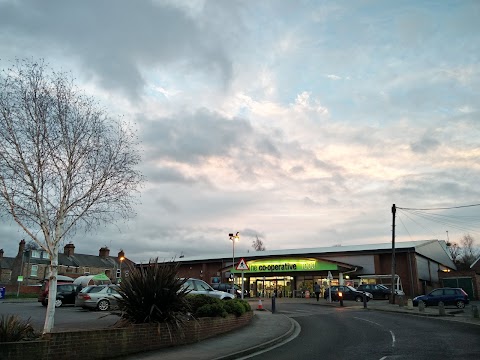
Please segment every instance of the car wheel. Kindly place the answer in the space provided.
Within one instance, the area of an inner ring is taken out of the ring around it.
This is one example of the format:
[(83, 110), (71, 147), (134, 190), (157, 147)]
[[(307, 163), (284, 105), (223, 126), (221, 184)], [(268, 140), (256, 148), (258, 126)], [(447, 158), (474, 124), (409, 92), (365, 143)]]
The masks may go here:
[(57, 308), (62, 306), (63, 303), (61, 299), (57, 299), (55, 302), (55, 307), (57, 307)]
[(110, 305), (108, 301), (106, 300), (100, 300), (97, 306), (100, 311), (107, 311), (109, 309)]
[(462, 301), (460, 300), (456, 302), (456, 307), (460, 309), (461, 309), (465, 308), (465, 303)]
[(46, 307), (47, 306), (47, 302), (46, 301), (42, 301), (41, 304)]
[(360, 296), (356, 296), (355, 299), (356, 302), (362, 302), (363, 300), (364, 299)]
[(384, 300), (389, 300), (390, 297), (389, 294), (385, 294), (384, 296)]

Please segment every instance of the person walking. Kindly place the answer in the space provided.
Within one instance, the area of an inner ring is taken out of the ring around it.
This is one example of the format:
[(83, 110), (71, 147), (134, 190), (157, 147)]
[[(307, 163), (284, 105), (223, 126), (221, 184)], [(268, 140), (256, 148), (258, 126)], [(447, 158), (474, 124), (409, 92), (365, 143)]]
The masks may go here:
[(317, 281), (317, 283), (315, 283), (314, 287), (314, 291), (316, 295), (316, 299), (318, 303), (320, 295), (321, 289), (320, 285)]

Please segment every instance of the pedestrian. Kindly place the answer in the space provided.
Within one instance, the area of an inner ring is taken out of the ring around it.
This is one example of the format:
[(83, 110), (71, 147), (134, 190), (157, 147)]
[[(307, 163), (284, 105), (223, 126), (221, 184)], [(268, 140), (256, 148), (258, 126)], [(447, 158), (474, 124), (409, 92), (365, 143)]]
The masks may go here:
[(320, 285), (317, 281), (317, 283), (315, 283), (314, 287), (314, 291), (316, 295), (316, 299), (318, 303), (320, 295), (321, 289)]

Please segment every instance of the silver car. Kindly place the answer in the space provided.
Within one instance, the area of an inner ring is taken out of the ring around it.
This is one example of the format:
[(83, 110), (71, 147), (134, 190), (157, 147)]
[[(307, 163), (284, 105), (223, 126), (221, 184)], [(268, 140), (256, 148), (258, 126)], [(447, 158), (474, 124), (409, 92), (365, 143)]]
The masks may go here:
[(235, 296), (233, 294), (222, 291), (215, 290), (208, 284), (204, 281), (199, 279), (190, 278), (184, 283), (184, 287), (189, 290), (189, 294), (195, 294), (193, 295), (201, 294), (217, 298), (223, 300), (227, 300), (234, 299)]
[(106, 311), (112, 308), (117, 306), (117, 299), (121, 298), (121, 296), (118, 292), (118, 286), (114, 285), (97, 285), (95, 286), (88, 286), (81, 290), (77, 295), (75, 302), (75, 306), (79, 306), (86, 309), (97, 309), (101, 311)]

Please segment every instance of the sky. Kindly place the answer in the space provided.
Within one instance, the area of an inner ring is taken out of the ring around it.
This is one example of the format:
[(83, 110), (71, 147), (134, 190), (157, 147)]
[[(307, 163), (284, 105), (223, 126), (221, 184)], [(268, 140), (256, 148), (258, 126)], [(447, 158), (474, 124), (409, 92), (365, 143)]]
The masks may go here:
[[(392, 241), (392, 206), (419, 209), (461, 207), (456, 209), (430, 211), (396, 210), (396, 241), (439, 239), (457, 241), (468, 232), (480, 242), (480, 206), (460, 207), (480, 203), (480, 21), (479, 1), (261, 1), (95, 0), (73, 1), (0, 0), (0, 68), (4, 68), (15, 58), (44, 59), (52, 68), (71, 72), (78, 86), (104, 106), (113, 118), (122, 116), (136, 126), (140, 136), (141, 170), (146, 178), (133, 220), (100, 226), (95, 232), (76, 233), (65, 241), (74, 243), (76, 253), (95, 254), (106, 244), (114, 256), (121, 248), (132, 261), (233, 253), (228, 233), (241, 233), (234, 252), (253, 252), (252, 243), (258, 236), (268, 250), (356, 245)], [(15, 256), (21, 239), (29, 240), (16, 224), (2, 217), (0, 225), (0, 246), (7, 256)]]

